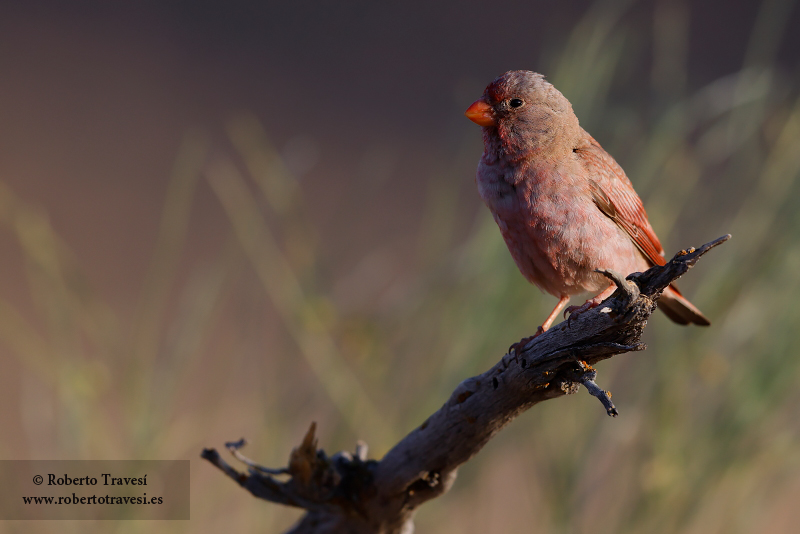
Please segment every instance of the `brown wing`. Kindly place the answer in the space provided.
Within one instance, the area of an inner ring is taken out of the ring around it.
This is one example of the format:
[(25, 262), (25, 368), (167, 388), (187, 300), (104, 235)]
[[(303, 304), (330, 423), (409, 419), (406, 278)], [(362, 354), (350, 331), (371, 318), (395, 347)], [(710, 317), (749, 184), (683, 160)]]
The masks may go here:
[(588, 144), (575, 150), (576, 155), (581, 159), (582, 163), (590, 172), (590, 190), (594, 201), (600, 210), (626, 232), (639, 249), (652, 264), (659, 265), (665, 264), (663, 247), (651, 226), (641, 200), (619, 164), (592, 138), (588, 135)]
[[(652, 264), (664, 266), (665, 262), (663, 249), (649, 222), (641, 200), (623, 170), (611, 156), (592, 138), (587, 134), (587, 143), (574, 151), (588, 170), (591, 177), (589, 187), (594, 201), (600, 210), (626, 232), (639, 249)], [(693, 304), (684, 298), (673, 283), (663, 293), (659, 307), (674, 321), (680, 324), (710, 325), (709, 321)]]

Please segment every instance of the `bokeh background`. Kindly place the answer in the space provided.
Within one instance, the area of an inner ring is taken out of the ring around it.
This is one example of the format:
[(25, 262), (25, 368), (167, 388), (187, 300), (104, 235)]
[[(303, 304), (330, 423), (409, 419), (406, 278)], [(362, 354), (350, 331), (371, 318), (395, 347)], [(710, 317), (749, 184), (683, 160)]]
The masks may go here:
[(507, 428), (463, 469), (452, 492), (419, 510), (417, 532), (658, 533), (794, 533), (800, 489), (799, 329), (800, 261), (800, 10), (794, 1), (570, 0), (559, 2), (296, 2), (211, 0), (190, 2), (0, 1), (0, 456), (4, 459), (192, 459), (191, 522), (0, 522), (0, 532), (282, 532), (301, 512), (255, 500), (199, 457), (200, 450), (244, 436), (252, 442), (244, 452), (265, 465), (282, 466), (312, 420), (328, 454), (366, 440), (375, 459), (440, 405), (460, 381), (493, 365), (510, 343), (532, 333), (555, 302), (522, 280), (474, 186), (474, 171), (482, 149), (479, 130), (462, 113), (494, 77), (511, 68), (542, 71), (571, 101), (583, 125), (627, 170), (668, 253), (732, 232), (735, 239), (713, 252), (681, 282), (683, 290), (714, 322), (708, 329), (678, 327), (659, 314), (649, 321), (646, 352), (615, 357), (599, 367), (601, 385), (613, 391), (622, 416), (612, 421), (586, 393), (538, 405)]

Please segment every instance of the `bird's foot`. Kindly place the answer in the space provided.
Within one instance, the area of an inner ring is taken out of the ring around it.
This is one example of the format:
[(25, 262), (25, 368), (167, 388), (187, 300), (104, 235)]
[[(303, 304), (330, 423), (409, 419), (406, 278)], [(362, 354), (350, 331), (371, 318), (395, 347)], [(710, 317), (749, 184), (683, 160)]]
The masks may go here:
[(532, 336), (524, 338), (518, 342), (511, 345), (508, 350), (509, 355), (513, 352), (515, 356), (519, 354), (531, 340), (544, 333), (545, 329), (541, 326), (539, 326), (536, 333)]
[[(572, 320), (581, 314), (589, 310), (598, 306), (604, 299), (600, 299), (599, 296), (588, 300), (581, 306), (570, 306), (565, 309), (564, 314), (565, 319), (567, 319), (567, 326), (569, 329)], [(568, 313), (570, 315), (567, 317)]]

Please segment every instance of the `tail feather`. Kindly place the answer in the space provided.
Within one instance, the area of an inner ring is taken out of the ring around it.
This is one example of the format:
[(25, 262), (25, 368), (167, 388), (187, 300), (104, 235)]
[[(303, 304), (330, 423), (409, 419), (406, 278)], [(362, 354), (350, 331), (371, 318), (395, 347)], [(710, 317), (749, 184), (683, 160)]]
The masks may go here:
[(690, 302), (684, 297), (681, 294), (675, 285), (671, 284), (664, 291), (659, 301), (658, 306), (672, 321), (682, 325), (693, 324), (704, 326), (710, 325), (710, 321)]

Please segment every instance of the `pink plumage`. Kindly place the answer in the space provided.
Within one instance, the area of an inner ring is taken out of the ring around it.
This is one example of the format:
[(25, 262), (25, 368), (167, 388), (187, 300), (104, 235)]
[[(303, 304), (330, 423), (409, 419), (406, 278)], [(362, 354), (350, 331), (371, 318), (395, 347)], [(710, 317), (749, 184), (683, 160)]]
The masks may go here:
[[(662, 247), (648, 220), (642, 202), (621, 167), (580, 125), (568, 100), (539, 74), (528, 71), (509, 71), (491, 83), (480, 98), (467, 110), (466, 115), (482, 127), (485, 150), (479, 162), (476, 180), (481, 197), (492, 212), (512, 256), (523, 276), (542, 290), (560, 298), (559, 302), (538, 331), (546, 331), (573, 295), (585, 292), (600, 293), (575, 311), (579, 312), (601, 303), (615, 288), (595, 269), (612, 269), (625, 275), (665, 263)], [(709, 325), (709, 321), (672, 284), (664, 292), (658, 305), (672, 320), (680, 324)]]

